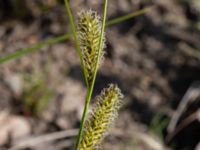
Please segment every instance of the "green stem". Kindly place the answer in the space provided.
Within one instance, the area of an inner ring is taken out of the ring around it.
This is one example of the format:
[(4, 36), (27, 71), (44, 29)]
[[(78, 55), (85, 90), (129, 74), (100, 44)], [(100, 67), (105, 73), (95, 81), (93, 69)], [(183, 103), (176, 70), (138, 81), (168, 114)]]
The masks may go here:
[(93, 91), (95, 80), (96, 80), (96, 76), (100, 60), (100, 56), (103, 44), (103, 39), (105, 27), (106, 18), (107, 10), (107, 0), (104, 0), (104, 9), (102, 25), (100, 38), (99, 45), (99, 49), (98, 54), (97, 61), (95, 65), (95, 67), (92, 83), (88, 90), (85, 103), (84, 110), (82, 116), (81, 124), (80, 127), (79, 132), (76, 143), (75, 148), (75, 150), (78, 150), (78, 147), (80, 143), (82, 135), (83, 135), (83, 129), (85, 124), (86, 118), (86, 116), (88, 109), (91, 99), (91, 98)]
[(87, 87), (89, 87), (89, 85), (87, 79), (87, 74), (86, 70), (84, 66), (82, 55), (78, 41), (76, 32), (75, 27), (74, 21), (72, 20), (74, 20), (72, 15), (68, 1), (69, 0), (63, 0), (65, 1), (65, 5), (69, 18), (71, 28), (73, 36), (75, 42), (76, 50), (80, 58), (81, 67), (83, 71), (85, 80), (86, 82)]
[(76, 142), (75, 146), (75, 150), (78, 150), (78, 148), (81, 138), (83, 134), (83, 130), (86, 119), (86, 115), (88, 110), (91, 98), (93, 90), (94, 89), (89, 88), (87, 92), (85, 103), (84, 107), (84, 111), (83, 112), (81, 121), (79, 131)]

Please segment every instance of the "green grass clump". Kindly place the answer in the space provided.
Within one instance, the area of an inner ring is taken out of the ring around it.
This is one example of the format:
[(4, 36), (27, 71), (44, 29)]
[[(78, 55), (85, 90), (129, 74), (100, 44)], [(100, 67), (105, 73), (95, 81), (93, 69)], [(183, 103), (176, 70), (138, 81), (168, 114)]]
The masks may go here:
[(50, 101), (52, 99), (53, 95), (53, 91), (49, 86), (48, 88), (47, 82), (43, 76), (31, 75), (26, 75), (24, 81), (24, 88), (22, 97), (24, 106), (24, 110), (26, 114), (27, 113), (33, 115), (38, 115), (43, 111)]
[(156, 135), (159, 139), (161, 139), (162, 142), (164, 142), (164, 137), (163, 133), (165, 128), (166, 130), (166, 128), (169, 123), (169, 118), (168, 118), (161, 113), (157, 113), (153, 118), (150, 125), (150, 132), (151, 132)]

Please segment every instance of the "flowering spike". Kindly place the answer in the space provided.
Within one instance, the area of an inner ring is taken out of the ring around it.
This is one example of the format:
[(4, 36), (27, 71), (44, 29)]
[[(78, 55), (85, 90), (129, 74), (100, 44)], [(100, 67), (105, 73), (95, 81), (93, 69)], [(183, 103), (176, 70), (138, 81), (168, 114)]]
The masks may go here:
[(81, 51), (83, 58), (84, 67), (85, 67), (87, 74), (88, 84), (91, 85), (95, 69), (95, 65), (96, 65), (98, 58), (98, 54), (100, 50), (100, 60), (102, 59), (103, 53), (103, 49), (105, 46), (105, 35), (103, 38), (103, 44), (102, 49), (99, 49), (99, 45), (101, 34), (101, 23), (100, 18), (97, 14), (97, 13), (91, 10), (87, 11), (81, 11), (78, 15), (77, 30), (78, 40)]
[(92, 111), (92, 112), (89, 117), (85, 126), (84, 125), (84, 130), (83, 134), (78, 150), (92, 150), (96, 148), (97, 146), (102, 140), (105, 135), (106, 132), (111, 125), (112, 125), (118, 114), (118, 111), (121, 105), (121, 100), (123, 97), (119, 88), (115, 85), (111, 84), (108, 88), (103, 89), (103, 90), (100, 95), (95, 98), (95, 102), (96, 102), (95, 106)]

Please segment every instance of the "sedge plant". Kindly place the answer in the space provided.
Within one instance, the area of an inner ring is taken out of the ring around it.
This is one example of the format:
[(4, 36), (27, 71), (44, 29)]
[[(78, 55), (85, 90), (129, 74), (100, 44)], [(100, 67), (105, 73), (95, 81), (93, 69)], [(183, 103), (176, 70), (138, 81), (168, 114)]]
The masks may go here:
[[(30, 47), (19, 50), (13, 53), (3, 57), (0, 57), (0, 64), (4, 63), (6, 62), (28, 54), (49, 45), (55, 44), (59, 42), (65, 41), (72, 38), (75, 42), (77, 52), (80, 58), (81, 67), (83, 71), (84, 76), (87, 87), (87, 92), (85, 100), (84, 110), (82, 116), (80, 128), (75, 147), (75, 150), (93, 150), (97, 147), (104, 137), (107, 131), (113, 123), (117, 116), (123, 96), (120, 90), (117, 85), (111, 84), (107, 87), (103, 89), (99, 96), (95, 97), (95, 105), (92, 110), (91, 114), (87, 114), (92, 95), (96, 77), (97, 72), (103, 58), (104, 51), (105, 45), (105, 26), (111, 26), (140, 15), (145, 13), (149, 11), (151, 7), (147, 8), (122, 16), (113, 19), (106, 22), (107, 4), (107, 0), (104, 0), (104, 11), (102, 19), (98, 16), (96, 12), (90, 10), (88, 11), (81, 11), (78, 15), (77, 25), (75, 25), (74, 21), (69, 5), (68, 0), (65, 0), (65, 4), (67, 12), (69, 16), (70, 23), (72, 31), (72, 34), (63, 35), (56, 37), (50, 38)], [(86, 119), (86, 115), (88, 115), (88, 119)]]
[(120, 90), (117, 85), (111, 84), (106, 88), (103, 89), (99, 96), (95, 97), (95, 105), (92, 110), (92, 111), (89, 115), (88, 119), (86, 119), (87, 114), (91, 99), (95, 82), (97, 72), (102, 60), (104, 52), (105, 44), (105, 29), (107, 9), (107, 0), (104, 0), (104, 11), (102, 19), (98, 16), (96, 12), (91, 10), (87, 11), (81, 11), (78, 15), (77, 24), (75, 25), (74, 21), (69, 5), (68, 0), (65, 0), (65, 4), (66, 8), (69, 18), (73, 36), (77, 52), (80, 58), (81, 65), (85, 79), (87, 87), (87, 91), (84, 108), (79, 131), (75, 147), (75, 150), (92, 150), (96, 149), (104, 137), (107, 131), (113, 123), (117, 116), (119, 108), (120, 108), (121, 100), (123, 96)]

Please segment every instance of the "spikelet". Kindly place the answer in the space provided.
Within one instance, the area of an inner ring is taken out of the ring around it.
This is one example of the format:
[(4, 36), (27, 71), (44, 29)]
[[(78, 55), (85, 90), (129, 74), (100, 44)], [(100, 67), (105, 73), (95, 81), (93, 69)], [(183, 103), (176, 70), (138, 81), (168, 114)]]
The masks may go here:
[(105, 36), (103, 36), (103, 44), (102, 49), (99, 49), (99, 44), (101, 33), (101, 23), (100, 18), (97, 14), (97, 13), (91, 10), (87, 11), (82, 11), (78, 14), (77, 31), (77, 35), (80, 48), (83, 58), (83, 60), (84, 66), (87, 72), (87, 74), (88, 84), (91, 85), (92, 80), (94, 73), (95, 66), (98, 58), (97, 59), (99, 50), (100, 52), (100, 60), (102, 59), (103, 53), (103, 49), (105, 46)]
[(121, 105), (121, 100), (123, 97), (120, 90), (117, 86), (117, 85), (110, 84), (108, 88), (103, 89), (103, 90), (100, 95), (95, 98), (96, 105), (93, 109), (91, 114), (87, 121), (86, 125), (84, 126), (84, 130), (83, 134), (78, 150), (94, 150), (102, 140), (104, 138), (105, 134), (110, 126), (112, 125), (118, 114), (118, 111)]

